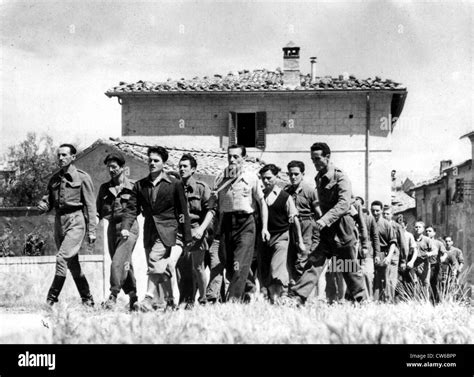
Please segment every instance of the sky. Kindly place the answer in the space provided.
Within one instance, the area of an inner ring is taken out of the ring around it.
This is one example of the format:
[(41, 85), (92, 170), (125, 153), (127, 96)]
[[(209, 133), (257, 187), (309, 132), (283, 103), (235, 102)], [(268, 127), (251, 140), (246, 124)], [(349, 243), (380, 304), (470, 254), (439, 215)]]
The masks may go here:
[(86, 147), (98, 138), (119, 137), (121, 132), (121, 109), (116, 98), (109, 99), (103, 93), (121, 81), (132, 82), (140, 80), (160, 81), (209, 75), (261, 68), (274, 69), (282, 66), (282, 47), (291, 40), (301, 47), (301, 72), (310, 73), (309, 56), (318, 56), (317, 76), (337, 76), (345, 72), (364, 78), (379, 76), (403, 83), (409, 91), (402, 115), (392, 135), (393, 151), (392, 168), (416, 181), (436, 174), (441, 159), (451, 159), (456, 163), (472, 158), (469, 139), (459, 137), (474, 130), (473, 19), (474, 2), (379, 1), (255, 2), (246, 1), (214, 2), (207, 1), (179, 2), (149, 1), (15, 1), (1, 0), (0, 5), (0, 122), (1, 126), (0, 155), (6, 153), (9, 146), (19, 142), (31, 131), (51, 134), (57, 143), (70, 141)]

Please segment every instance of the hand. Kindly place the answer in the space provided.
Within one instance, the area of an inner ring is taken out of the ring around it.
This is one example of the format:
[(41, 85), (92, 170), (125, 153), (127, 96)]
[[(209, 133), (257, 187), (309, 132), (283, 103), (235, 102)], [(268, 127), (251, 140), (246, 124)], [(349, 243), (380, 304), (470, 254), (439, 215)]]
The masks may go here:
[(298, 246), (300, 250), (300, 251), (304, 252), (306, 251), (306, 247), (303, 241), (300, 241), (298, 244)]
[(411, 261), (407, 263), (407, 269), (413, 269), (414, 265), (414, 261)]
[(385, 257), (382, 262), (383, 265), (387, 266), (389, 265), (391, 261), (390, 258), (386, 257)]
[(46, 212), (48, 211), (48, 207), (44, 202), (40, 202), (37, 206), (38, 210), (40, 210), (42, 212)]
[(362, 258), (366, 258), (367, 257), (369, 252), (367, 248), (362, 248), (361, 251), (361, 256)]
[(262, 238), (264, 242), (268, 242), (270, 239), (270, 234), (266, 228), (262, 229)]
[(380, 259), (377, 255), (374, 259), (374, 263), (377, 265), (380, 265)]
[(315, 222), (316, 228), (319, 232), (320, 231), (326, 226), (324, 222), (320, 219)]
[(90, 245), (94, 244), (96, 240), (96, 236), (91, 234), (91, 235), (88, 236), (88, 241)]
[(193, 234), (193, 238), (196, 240), (201, 240), (203, 236), (204, 232), (201, 228), (202, 227), (197, 227), (196, 229), (192, 231)]
[(129, 234), (130, 234), (128, 230), (124, 229), (122, 229), (121, 232), (121, 237), (126, 240), (127, 238), (128, 240)]

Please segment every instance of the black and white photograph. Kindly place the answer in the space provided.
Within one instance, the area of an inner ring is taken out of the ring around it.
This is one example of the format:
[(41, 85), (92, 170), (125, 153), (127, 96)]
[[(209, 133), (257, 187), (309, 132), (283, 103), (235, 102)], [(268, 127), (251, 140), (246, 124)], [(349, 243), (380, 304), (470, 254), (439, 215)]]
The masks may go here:
[(210, 1), (4, 0), (0, 2), (0, 353), (0, 376), (66, 375), (339, 376), (473, 376), (474, 328), (474, 3), (470, 1)]

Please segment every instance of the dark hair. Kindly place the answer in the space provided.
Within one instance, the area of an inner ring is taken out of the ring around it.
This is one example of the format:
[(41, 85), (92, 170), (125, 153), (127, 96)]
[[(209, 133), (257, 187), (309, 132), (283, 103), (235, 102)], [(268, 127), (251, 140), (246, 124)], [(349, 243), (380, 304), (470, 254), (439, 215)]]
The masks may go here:
[(77, 151), (75, 147), (71, 144), (65, 143), (59, 146), (59, 148), (65, 147), (69, 148), (71, 155), (76, 155)]
[(183, 161), (189, 161), (192, 168), (197, 168), (197, 162), (196, 160), (191, 154), (187, 153), (185, 154), (183, 154), (180, 160), (180, 162)]
[(387, 204), (383, 205), (383, 210), (391, 210), (392, 209), (390, 205), (385, 205)]
[(281, 170), (280, 168), (273, 164), (268, 164), (266, 165), (260, 169), (259, 174), (262, 175), (266, 172), (269, 171), (271, 171), (274, 176), (278, 175), (278, 174)]
[(355, 200), (359, 199), (360, 200), (362, 205), (366, 204), (365, 203), (365, 201), (361, 196), (357, 196), (356, 195)]
[(376, 206), (380, 206), (382, 210), (383, 206), (383, 203), (381, 201), (377, 200), (376, 200), (371, 203), (371, 207)]
[(121, 154), (117, 153), (109, 153), (104, 160), (104, 164), (106, 165), (110, 162), (115, 162), (121, 167), (123, 167), (125, 164), (125, 160), (123, 156)]
[(168, 154), (167, 150), (163, 147), (159, 146), (151, 146), (153, 147), (149, 147), (147, 151), (147, 155), (149, 158), (151, 154), (154, 153), (160, 155), (164, 163), (165, 162), (168, 160)]
[(237, 149), (237, 148), (241, 149), (241, 153), (242, 157), (245, 157), (246, 155), (246, 147), (243, 145), (237, 144), (233, 144), (227, 148), (227, 152), (228, 151), (231, 149)]
[(322, 151), (322, 155), (325, 156), (329, 155), (331, 152), (330, 148), (329, 147), (326, 143), (320, 142), (315, 142), (311, 147), (311, 152), (315, 151), (320, 150)]
[(443, 237), (443, 238), (445, 242), (448, 237), (449, 239), (450, 237), (451, 241), (453, 241), (453, 237), (451, 235), (447, 235)]
[(435, 233), (436, 233), (436, 229), (433, 225), (429, 225), (425, 227), (425, 229), (432, 228)]
[(299, 168), (301, 173), (304, 173), (305, 171), (305, 166), (303, 162), (301, 161), (293, 160), (289, 162), (287, 166), (288, 172), (290, 169), (291, 168)]

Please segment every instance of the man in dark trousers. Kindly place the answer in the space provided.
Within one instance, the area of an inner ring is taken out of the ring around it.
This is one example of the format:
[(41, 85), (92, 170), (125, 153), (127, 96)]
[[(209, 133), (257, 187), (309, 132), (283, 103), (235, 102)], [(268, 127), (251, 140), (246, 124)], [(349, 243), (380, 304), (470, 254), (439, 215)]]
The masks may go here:
[(130, 181), (125, 175), (124, 171), (125, 159), (121, 153), (115, 152), (107, 155), (104, 161), (111, 178), (111, 180), (101, 185), (97, 198), (97, 215), (99, 220), (104, 219), (108, 220), (107, 237), (108, 247), (111, 258), (110, 287), (110, 295), (107, 301), (102, 305), (106, 309), (113, 309), (116, 304), (118, 294), (122, 289), (129, 297), (129, 308), (133, 311), (133, 306), (137, 299), (137, 293), (136, 282), (133, 270), (132, 259), (132, 255), (138, 236), (139, 228), (137, 220), (134, 221), (127, 239), (121, 238), (122, 223), (124, 211), (131, 196), (134, 182)]
[(148, 289), (143, 301), (134, 305), (141, 311), (153, 311), (153, 299), (156, 288), (160, 293), (160, 283), (163, 283), (164, 297), (168, 307), (174, 307), (171, 279), (175, 274), (175, 267), (181, 253), (182, 249), (176, 246), (178, 228), (183, 236), (184, 247), (188, 246), (192, 239), (187, 203), (182, 182), (166, 173), (163, 168), (168, 158), (168, 153), (166, 149), (160, 146), (148, 148), (147, 154), (150, 174), (146, 177), (136, 182), (125, 210), (122, 225), (122, 238), (127, 239), (130, 235), (130, 231), (137, 216), (142, 213), (145, 219), (144, 226), (144, 244), (148, 265)]
[(241, 145), (230, 145), (228, 149), (228, 166), (217, 179), (213, 196), (217, 196), (221, 222), (221, 259), (229, 279), (229, 285), (226, 296), (228, 300), (243, 300), (247, 280), (254, 252), (256, 232), (255, 213), (259, 207), (262, 227), (261, 236), (265, 243), (271, 238), (267, 228), (268, 211), (260, 181), (256, 173), (244, 168), (244, 159), (246, 155), (246, 147)]
[(445, 255), (447, 253), (446, 248), (443, 241), (436, 237), (436, 231), (435, 226), (431, 225), (426, 227), (426, 235), (431, 239), (436, 252), (434, 255), (429, 258), (430, 268), (430, 275), (431, 297), (432, 301), (436, 303), (439, 302), (438, 281), (439, 274), (441, 261), (441, 257), (446, 258)]
[(322, 216), (315, 223), (316, 228), (319, 232), (319, 243), (310, 256), (300, 279), (291, 289), (290, 294), (294, 296), (300, 304), (304, 303), (316, 284), (327, 259), (333, 256), (342, 261), (345, 267), (351, 268), (344, 268), (343, 275), (352, 299), (359, 302), (364, 301), (367, 297), (364, 287), (364, 282), (360, 266), (357, 260), (357, 250), (356, 227), (355, 221), (350, 212), (352, 192), (350, 180), (344, 172), (330, 162), (331, 152), (329, 146), (325, 143), (314, 143), (311, 147), (311, 158), (318, 173), (316, 177), (316, 184)]
[(56, 214), (55, 219), (54, 236), (58, 252), (56, 262), (56, 271), (55, 276), (47, 296), (47, 304), (52, 305), (56, 302), (65, 282), (67, 272), (69, 268), (84, 305), (90, 306), (94, 305), (88, 282), (81, 268), (79, 261), (79, 251), (85, 235), (87, 232), (89, 244), (94, 244), (96, 237), (96, 213), (94, 189), (90, 175), (74, 166), (77, 150), (72, 144), (63, 144), (59, 147), (57, 156), (60, 170), (52, 176), (47, 187), (48, 192), (39, 203), (37, 207), (43, 213), (55, 209)]

